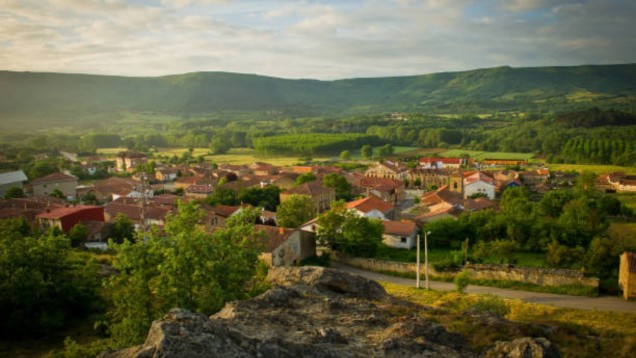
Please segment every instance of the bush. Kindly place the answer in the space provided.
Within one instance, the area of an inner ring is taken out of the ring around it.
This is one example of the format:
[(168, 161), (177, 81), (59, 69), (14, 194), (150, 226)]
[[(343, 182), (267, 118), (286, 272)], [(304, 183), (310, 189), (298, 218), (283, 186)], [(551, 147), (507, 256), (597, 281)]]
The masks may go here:
[(470, 303), (467, 309), (475, 312), (486, 313), (491, 313), (495, 314), (500, 317), (504, 318), (510, 313), (510, 309), (506, 303), (503, 299), (497, 296), (488, 294), (484, 294), (479, 296), (476, 302)]
[(330, 265), (330, 254), (327, 252), (323, 252), (321, 255), (313, 256), (305, 259), (301, 261), (301, 266), (314, 266), (329, 267)]
[(463, 271), (458, 274), (455, 277), (453, 281), (454, 282), (456, 291), (460, 293), (463, 293), (466, 287), (468, 286), (469, 282), (470, 275), (467, 271)]

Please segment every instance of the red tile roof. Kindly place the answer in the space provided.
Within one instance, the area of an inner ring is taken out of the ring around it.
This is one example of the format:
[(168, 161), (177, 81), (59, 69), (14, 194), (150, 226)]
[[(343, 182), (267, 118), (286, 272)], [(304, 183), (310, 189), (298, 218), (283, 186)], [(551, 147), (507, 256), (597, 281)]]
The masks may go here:
[(375, 209), (383, 213), (386, 213), (395, 207), (372, 194), (368, 197), (349, 202), (345, 204), (348, 209), (356, 209), (364, 213), (367, 213)]
[(335, 190), (332, 188), (326, 188), (322, 186), (320, 182), (316, 181), (307, 182), (285, 192), (287, 194), (296, 194), (301, 195), (316, 196), (324, 193), (328, 193)]
[(79, 206), (58, 208), (54, 209), (49, 212), (42, 213), (37, 215), (38, 218), (49, 219), (60, 219), (67, 216), (72, 215), (86, 210), (99, 209), (103, 208), (99, 206), (81, 205)]
[(409, 236), (417, 229), (417, 225), (412, 221), (383, 221), (382, 223), (384, 227), (384, 233), (389, 235), (402, 236)]
[(429, 206), (439, 204), (443, 202), (448, 203), (452, 205), (462, 205), (463, 201), (461, 194), (449, 191), (449, 185), (445, 185), (434, 191), (426, 193), (421, 197), (421, 202)]
[(444, 164), (461, 164), (461, 158), (452, 158), (432, 157), (424, 157), (420, 159), (420, 163), (434, 163), (441, 162)]
[(31, 185), (40, 185), (52, 183), (69, 182), (77, 181), (77, 178), (73, 176), (58, 172), (56, 172), (36, 179), (31, 182)]
[(296, 230), (287, 228), (270, 226), (264, 225), (255, 225), (255, 229), (263, 231), (267, 237), (267, 248), (268, 252), (271, 252), (287, 240)]

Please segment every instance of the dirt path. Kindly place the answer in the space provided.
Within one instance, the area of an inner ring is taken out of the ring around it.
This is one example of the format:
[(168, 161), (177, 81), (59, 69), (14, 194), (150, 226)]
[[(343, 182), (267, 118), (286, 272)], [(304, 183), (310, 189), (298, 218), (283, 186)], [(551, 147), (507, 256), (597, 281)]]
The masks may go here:
[[(506, 298), (519, 299), (526, 302), (552, 305), (559, 307), (592, 310), (636, 313), (636, 302), (632, 301), (626, 301), (621, 298), (612, 296), (590, 297), (564, 295), (513, 290), (481, 286), (469, 285), (465, 291), (468, 293), (486, 293), (495, 295)], [(332, 262), (331, 266), (338, 269), (363, 276), (373, 280), (390, 282), (407, 286), (411, 286), (415, 287), (415, 280), (413, 279), (395, 277), (359, 269), (338, 263)], [(430, 288), (434, 290), (455, 290), (454, 283), (435, 281), (430, 281)], [(424, 278), (422, 274), (421, 281), (421, 287), (425, 287)]]

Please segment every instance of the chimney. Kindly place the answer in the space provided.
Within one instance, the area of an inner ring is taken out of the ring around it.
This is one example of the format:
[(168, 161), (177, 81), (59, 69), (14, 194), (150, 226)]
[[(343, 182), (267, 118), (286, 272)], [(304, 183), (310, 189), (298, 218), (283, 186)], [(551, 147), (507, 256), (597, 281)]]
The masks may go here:
[(285, 233), (285, 229), (283, 227), (279, 227), (279, 231), (278, 229), (279, 234), (281, 234), (281, 235)]

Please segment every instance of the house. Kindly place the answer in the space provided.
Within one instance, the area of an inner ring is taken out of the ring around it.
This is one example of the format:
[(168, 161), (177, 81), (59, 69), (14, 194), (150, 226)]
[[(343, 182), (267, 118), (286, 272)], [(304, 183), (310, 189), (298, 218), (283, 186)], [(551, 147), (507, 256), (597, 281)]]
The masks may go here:
[(310, 233), (302, 231), (298, 229), (288, 229), (280, 227), (267, 226), (263, 225), (255, 225), (255, 230), (264, 232), (266, 239), (266, 250), (269, 254), (272, 266), (295, 266), (300, 265), (301, 261), (310, 257), (316, 256), (316, 242), (314, 236)]
[(457, 206), (462, 206), (464, 201), (460, 193), (455, 192), (451, 191), (448, 185), (446, 185), (434, 191), (426, 193), (422, 196), (420, 201), (422, 204), (427, 206), (430, 212), (434, 212), (451, 208)]
[(481, 171), (475, 172), (468, 172), (464, 173), (463, 188), (463, 196), (467, 198), (472, 196), (476, 194), (484, 194), (490, 199), (495, 200), (496, 184), (495, 179)]
[(19, 170), (20, 171), (15, 171), (3, 173), (0, 173), (0, 198), (3, 198), (9, 189), (15, 187), (23, 190), (23, 183), (28, 180), (28, 179), (23, 171)]
[(409, 168), (397, 162), (387, 161), (383, 162), (379, 162), (374, 166), (370, 168), (365, 172), (365, 176), (369, 177), (380, 178), (388, 178), (401, 180), (405, 180), (407, 176)]
[(465, 163), (464, 159), (460, 158), (451, 158), (429, 157), (424, 157), (419, 159), (419, 167), (422, 169), (460, 169), (461, 165)]
[(122, 198), (107, 204), (104, 207), (104, 213), (106, 221), (114, 222), (118, 214), (124, 215), (132, 221), (137, 229), (143, 225), (148, 226), (153, 225), (164, 226), (166, 217), (173, 209), (164, 206), (154, 205), (146, 205), (145, 212), (142, 211), (142, 205), (133, 198)]
[(536, 170), (532, 170), (520, 172), (519, 174), (524, 184), (530, 186), (535, 185), (541, 183), (547, 182), (549, 175), (549, 171), (544, 169), (540, 169)]
[(283, 190), (287, 190), (292, 189), (295, 185), (295, 180), (297, 176), (298, 175), (290, 174), (282, 174), (271, 177), (270, 180), (271, 185), (277, 186), (278, 187)]
[[(108, 202), (116, 199), (120, 197), (127, 196), (134, 191), (137, 184), (132, 178), (111, 177), (106, 179), (95, 181), (92, 187), (88, 187), (84, 192), (93, 192), (98, 200), (102, 202)], [(79, 194), (83, 196), (83, 193)]]
[(30, 223), (34, 223), (36, 220), (36, 215), (53, 209), (65, 207), (66, 205), (66, 201), (53, 197), (31, 197), (29, 198), (12, 198), (4, 200), (0, 199), (0, 219), (16, 218), (20, 217), (25, 219)]
[(96, 206), (83, 205), (81, 206), (57, 208), (37, 215), (36, 217), (39, 221), (40, 227), (44, 230), (54, 227), (56, 227), (66, 233), (74, 226), (79, 223), (90, 221), (105, 221), (104, 207)]
[(636, 192), (636, 175), (628, 175), (622, 172), (613, 172), (615, 173), (610, 173), (608, 177), (608, 181), (612, 188), (618, 192)]
[(240, 209), (240, 206), (216, 205), (206, 210), (206, 206), (205, 204), (201, 207), (209, 213), (208, 217), (209, 226), (214, 227), (225, 227), (225, 221), (236, 212)]
[(364, 177), (357, 182), (353, 184), (358, 194), (366, 196), (373, 194), (385, 201), (396, 205), (400, 203), (405, 187), (403, 182), (399, 180), (390, 178)]
[(619, 285), (623, 292), (623, 296), (626, 300), (629, 299), (636, 298), (636, 253), (632, 252), (624, 252), (620, 257), (619, 281)]
[(424, 169), (411, 169), (408, 171), (406, 179), (412, 184), (414, 184), (419, 181), (419, 187), (426, 188), (435, 187), (439, 188), (440, 187), (448, 184), (452, 173), (452, 169), (445, 169), (428, 168)]
[(481, 165), (494, 166), (512, 166), (510, 167), (516, 166), (520, 167), (528, 165), (526, 160), (504, 159), (485, 159), (480, 162)]
[(383, 243), (390, 247), (410, 249), (416, 247), (419, 231), (419, 227), (412, 221), (383, 221), (382, 223), (384, 228), (383, 239)]
[(449, 206), (451, 207), (442, 208), (435, 211), (429, 212), (417, 216), (413, 219), (419, 224), (422, 225), (438, 220), (446, 218), (458, 219), (459, 217), (464, 211), (460, 206)]
[(289, 199), (293, 195), (302, 195), (310, 197), (318, 214), (329, 209), (331, 202), (335, 200), (335, 189), (330, 187), (325, 187), (318, 181), (311, 181), (298, 186), (294, 188), (281, 193), (280, 194), (280, 202), (282, 203)]
[(189, 198), (193, 198), (204, 199), (213, 192), (213, 188), (212, 185), (190, 185), (189, 187), (185, 189), (185, 196)]
[(157, 168), (155, 171), (155, 179), (162, 182), (170, 182), (176, 180), (180, 171), (176, 168)]
[(278, 173), (278, 168), (268, 163), (259, 162), (255, 162), (251, 164), (247, 167), (256, 175), (261, 176), (270, 176), (274, 175)]
[(372, 219), (380, 219), (384, 221), (395, 219), (395, 206), (386, 202), (371, 193), (368, 197), (363, 198), (346, 203), (346, 208), (352, 211), (357, 215), (361, 217), (366, 217)]
[(131, 151), (125, 151), (117, 154), (116, 162), (116, 166), (115, 170), (118, 172), (132, 172), (138, 165), (143, 164), (147, 161), (147, 156), (142, 153)]
[(34, 196), (50, 196), (56, 189), (62, 192), (67, 197), (77, 197), (76, 187), (78, 186), (78, 181), (76, 177), (58, 172), (56, 172), (33, 180), (30, 184)]

